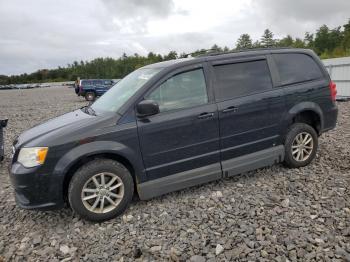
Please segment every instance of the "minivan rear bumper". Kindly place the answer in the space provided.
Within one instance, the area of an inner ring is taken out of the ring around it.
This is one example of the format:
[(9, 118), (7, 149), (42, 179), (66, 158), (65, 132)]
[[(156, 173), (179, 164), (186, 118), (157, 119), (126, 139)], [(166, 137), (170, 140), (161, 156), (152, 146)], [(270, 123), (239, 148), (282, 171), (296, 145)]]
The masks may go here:
[(323, 127), (321, 131), (321, 133), (323, 133), (333, 129), (336, 127), (337, 118), (338, 114), (338, 108), (335, 104), (334, 107), (329, 110), (326, 112), (324, 112), (323, 119)]
[(63, 196), (63, 192), (60, 192), (59, 188), (60, 182), (55, 180), (52, 175), (40, 172), (40, 167), (28, 168), (23, 167), (21, 164), (16, 162), (12, 164), (9, 171), (10, 175), (10, 179), (15, 191), (15, 197), (17, 205), (21, 208), (28, 209), (32, 209), (49, 210), (62, 208), (64, 205)]

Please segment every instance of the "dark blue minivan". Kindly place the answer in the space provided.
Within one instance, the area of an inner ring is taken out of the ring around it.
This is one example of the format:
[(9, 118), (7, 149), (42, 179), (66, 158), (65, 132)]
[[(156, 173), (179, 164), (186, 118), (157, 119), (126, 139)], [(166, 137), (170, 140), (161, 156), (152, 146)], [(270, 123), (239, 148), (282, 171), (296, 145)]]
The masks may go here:
[(147, 199), (180, 189), (282, 162), (289, 167), (302, 167), (309, 164), (315, 157), (318, 146), (318, 136), (335, 127), (337, 118), (337, 107), (335, 102), (336, 88), (318, 57), (311, 50), (297, 49), (267, 49), (224, 54), (215, 54), (196, 58), (180, 59), (149, 65), (132, 72), (90, 106), (68, 113), (37, 126), (21, 134), (13, 143), (14, 151), (10, 175), (16, 194), (16, 201), (20, 207), (31, 209), (60, 208), (67, 202), (75, 212), (87, 220), (100, 221), (110, 219), (120, 214), (126, 209), (135, 193), (142, 199)]

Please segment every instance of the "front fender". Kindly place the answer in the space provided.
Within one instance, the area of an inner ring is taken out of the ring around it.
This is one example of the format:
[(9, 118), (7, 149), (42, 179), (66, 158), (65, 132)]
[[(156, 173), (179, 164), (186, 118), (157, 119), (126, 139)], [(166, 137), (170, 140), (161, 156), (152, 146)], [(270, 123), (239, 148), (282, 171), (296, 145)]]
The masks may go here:
[(75, 147), (68, 152), (60, 158), (56, 165), (54, 169), (54, 175), (62, 177), (61, 182), (69, 170), (73, 165), (83, 158), (94, 155), (103, 154), (105, 153), (117, 155), (124, 158), (128, 160), (133, 167), (137, 181), (142, 181), (145, 179), (143, 175), (143, 165), (141, 157), (130, 148), (120, 143), (113, 141), (96, 141), (88, 143)]

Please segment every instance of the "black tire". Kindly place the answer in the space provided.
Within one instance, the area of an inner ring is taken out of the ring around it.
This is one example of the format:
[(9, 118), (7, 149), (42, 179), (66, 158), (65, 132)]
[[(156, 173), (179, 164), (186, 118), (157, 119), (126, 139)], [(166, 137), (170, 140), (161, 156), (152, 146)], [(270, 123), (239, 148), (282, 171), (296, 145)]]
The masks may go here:
[(87, 101), (94, 101), (96, 97), (96, 94), (93, 92), (87, 92), (85, 95), (86, 102)]
[[(286, 136), (285, 141), (285, 157), (284, 162), (286, 166), (292, 168), (296, 168), (303, 167), (309, 164), (315, 157), (317, 152), (318, 144), (318, 136), (314, 128), (307, 124), (303, 123), (294, 123), (289, 129)], [(297, 156), (293, 156), (293, 150), (298, 150), (292, 147), (294, 142), (296, 144), (296, 139), (298, 135), (302, 135), (303, 133), (305, 137), (307, 133), (311, 136), (312, 140), (312, 149), (309, 148), (310, 152), (305, 160), (297, 160), (298, 153), (299, 152), (295, 151)]]
[[(121, 164), (115, 161), (107, 159), (96, 159), (86, 164), (77, 170), (69, 184), (68, 197), (70, 205), (74, 212), (78, 214), (82, 218), (94, 222), (102, 222), (116, 217), (123, 213), (133, 198), (134, 188), (134, 184), (133, 179), (129, 171)], [(83, 202), (82, 193), (84, 186), (96, 175), (101, 173), (112, 174), (120, 178), (123, 184), (123, 196), (116, 207), (110, 205), (113, 209), (105, 213), (96, 213), (89, 210)]]

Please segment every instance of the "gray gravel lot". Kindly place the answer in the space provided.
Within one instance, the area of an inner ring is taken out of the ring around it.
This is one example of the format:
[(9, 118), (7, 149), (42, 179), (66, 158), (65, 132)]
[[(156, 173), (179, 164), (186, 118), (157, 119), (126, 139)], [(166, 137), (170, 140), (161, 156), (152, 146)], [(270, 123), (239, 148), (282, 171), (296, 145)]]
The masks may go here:
[(337, 129), (321, 136), (319, 150), (316, 160), (307, 167), (299, 169), (287, 169), (279, 165), (170, 194), (147, 201), (134, 201), (124, 216), (101, 224), (93, 224), (80, 220), (68, 208), (58, 211), (43, 212), (22, 210), (16, 207), (7, 171), (9, 162), (10, 142), (24, 130), (53, 117), (83, 106), (86, 102), (74, 94), (74, 90), (65, 87), (25, 90), (12, 90), (0, 91), (0, 117), (8, 117), (10, 121), (5, 133), (7, 158), (0, 166), (0, 261), (75, 261), (80, 259), (86, 261), (162, 261), (166, 260), (181, 261), (231, 261), (235, 260), (248, 261), (350, 261), (350, 102), (338, 104), (340, 110)]

